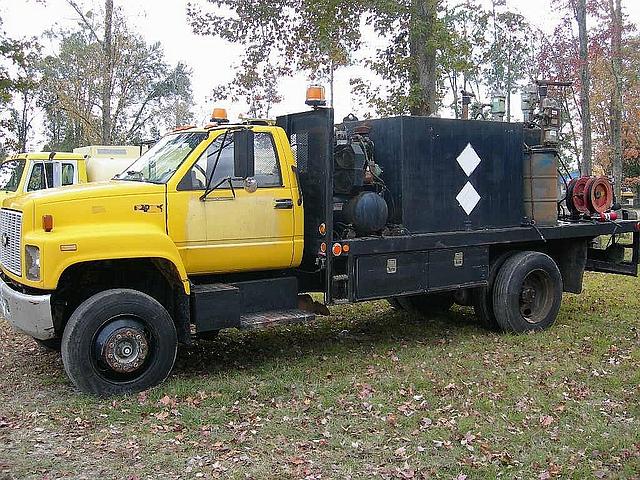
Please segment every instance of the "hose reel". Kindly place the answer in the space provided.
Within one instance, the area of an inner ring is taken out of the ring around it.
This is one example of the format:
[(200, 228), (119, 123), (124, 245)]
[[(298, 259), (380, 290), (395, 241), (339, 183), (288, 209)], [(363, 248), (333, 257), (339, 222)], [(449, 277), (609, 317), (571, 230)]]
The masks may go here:
[(567, 190), (566, 200), (568, 208), (574, 215), (578, 216), (582, 214), (599, 214), (604, 213), (610, 210), (614, 202), (613, 187), (610, 180), (606, 176), (594, 177), (583, 176), (572, 180), (569, 184)]

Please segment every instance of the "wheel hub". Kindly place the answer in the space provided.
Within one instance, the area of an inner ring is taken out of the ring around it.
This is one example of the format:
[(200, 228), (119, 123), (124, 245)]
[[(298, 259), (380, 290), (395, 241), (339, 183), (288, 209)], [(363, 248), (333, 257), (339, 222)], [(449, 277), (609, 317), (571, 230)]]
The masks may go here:
[(524, 287), (521, 294), (521, 299), (523, 303), (528, 304), (532, 303), (535, 299), (536, 295), (536, 292), (534, 288), (530, 287)]
[(541, 270), (535, 270), (527, 275), (521, 287), (519, 298), (520, 312), (525, 321), (535, 324), (545, 317), (552, 306), (553, 302), (552, 294), (550, 294), (551, 288), (550, 280), (547, 274)]
[(129, 373), (139, 368), (144, 362), (147, 356), (149, 350), (148, 342), (144, 334), (140, 331), (134, 328), (128, 327), (123, 327), (114, 331), (107, 337), (102, 350), (102, 357), (105, 363), (112, 369), (117, 372), (124, 373)]

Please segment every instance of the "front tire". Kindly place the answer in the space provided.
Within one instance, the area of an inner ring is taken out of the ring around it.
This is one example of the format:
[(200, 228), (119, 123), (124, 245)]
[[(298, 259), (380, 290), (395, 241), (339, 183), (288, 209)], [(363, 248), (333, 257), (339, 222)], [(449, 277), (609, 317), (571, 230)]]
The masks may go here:
[(506, 260), (497, 274), (493, 288), (493, 311), (497, 322), (504, 331), (519, 333), (545, 329), (549, 327), (555, 322), (560, 306), (562, 298), (562, 277), (555, 261), (547, 255), (541, 252), (525, 251), (513, 255)]
[(152, 297), (138, 291), (127, 289), (113, 289), (98, 293), (83, 302), (72, 314), (65, 328), (62, 340), (62, 357), (66, 373), (75, 386), (83, 392), (101, 396), (118, 395), (138, 392), (157, 385), (166, 379), (174, 365), (177, 349), (177, 335), (173, 320), (164, 307)]

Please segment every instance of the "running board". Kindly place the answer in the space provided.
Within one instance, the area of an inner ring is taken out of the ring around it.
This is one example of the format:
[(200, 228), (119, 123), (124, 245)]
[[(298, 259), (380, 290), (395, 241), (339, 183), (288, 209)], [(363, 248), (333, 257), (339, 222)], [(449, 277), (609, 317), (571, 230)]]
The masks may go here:
[(303, 323), (309, 322), (315, 320), (315, 314), (299, 309), (292, 309), (290, 310), (279, 310), (262, 312), (243, 315), (240, 318), (240, 328), (245, 329), (254, 329), (276, 327), (276, 326)]

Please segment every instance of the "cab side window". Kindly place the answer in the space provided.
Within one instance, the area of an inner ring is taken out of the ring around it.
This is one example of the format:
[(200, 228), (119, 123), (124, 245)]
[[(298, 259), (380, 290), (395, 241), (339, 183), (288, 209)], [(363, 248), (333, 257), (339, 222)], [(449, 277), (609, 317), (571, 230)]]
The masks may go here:
[(264, 132), (256, 132), (254, 136), (255, 177), (259, 187), (273, 187), (282, 186), (282, 181), (279, 163), (277, 153), (275, 146), (274, 140), (271, 134)]
[(34, 191), (53, 187), (53, 163), (35, 163), (33, 166), (27, 187), (27, 191)]
[(75, 176), (75, 169), (73, 163), (62, 163), (62, 186), (69, 185), (73, 185)]
[[(232, 135), (227, 135), (223, 145), (224, 135), (217, 137), (201, 155), (192, 168), (180, 182), (178, 186), (178, 190), (206, 190), (208, 180), (214, 172), (214, 174), (209, 184), (210, 187), (214, 187), (224, 179), (229, 177), (233, 177), (234, 163), (234, 144)], [(241, 182), (234, 181), (234, 187), (241, 187)], [(217, 188), (229, 188), (228, 183)]]
[[(206, 190), (207, 182), (213, 172), (213, 177), (209, 183), (210, 187), (214, 187), (223, 180), (229, 177), (233, 178), (234, 170), (234, 149), (233, 136), (228, 134), (223, 146), (222, 143), (224, 135), (220, 135), (209, 146), (196, 162), (190, 171), (183, 177), (178, 186), (177, 190)], [(271, 134), (264, 132), (256, 132), (254, 136), (255, 177), (259, 187), (269, 187), (282, 186), (282, 180), (274, 141)], [(242, 188), (242, 180), (232, 180), (235, 188)], [(229, 189), (228, 182), (224, 182), (217, 188)], [(219, 158), (216, 162), (219, 153)]]
[(46, 188), (45, 180), (44, 175), (44, 168), (42, 163), (38, 163), (33, 165), (33, 166), (27, 187), (27, 191), (33, 191), (42, 189)]

